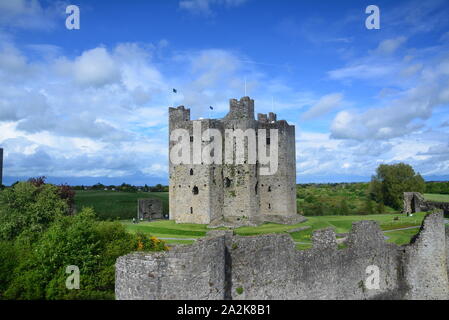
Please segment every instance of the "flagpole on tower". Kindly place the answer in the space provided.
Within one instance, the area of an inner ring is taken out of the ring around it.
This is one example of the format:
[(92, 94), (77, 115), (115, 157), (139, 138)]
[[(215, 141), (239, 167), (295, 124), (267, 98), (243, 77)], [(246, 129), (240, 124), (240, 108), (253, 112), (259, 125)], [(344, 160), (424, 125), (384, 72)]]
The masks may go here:
[(209, 115), (209, 119), (211, 119), (211, 113), (210, 113), (212, 109), (213, 111), (213, 107), (211, 106), (209, 106), (209, 111), (208, 109)]
[(177, 93), (177, 89), (173, 88), (172, 88), (172, 102), (173, 108), (175, 108), (174, 95), (173, 94), (176, 94)]
[(246, 98), (247, 94), (247, 82), (246, 77), (245, 75), (244, 84), (244, 95)]

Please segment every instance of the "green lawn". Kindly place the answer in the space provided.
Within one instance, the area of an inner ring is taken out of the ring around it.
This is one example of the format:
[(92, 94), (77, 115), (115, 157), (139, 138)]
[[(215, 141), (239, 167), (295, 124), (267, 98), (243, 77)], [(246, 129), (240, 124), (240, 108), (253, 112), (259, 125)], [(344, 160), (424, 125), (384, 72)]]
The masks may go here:
[[(287, 230), (303, 226), (310, 226), (311, 228), (302, 231), (289, 233), (296, 242), (305, 242), (297, 245), (298, 249), (305, 249), (310, 247), (312, 234), (314, 230), (330, 227), (334, 228), (337, 233), (345, 233), (351, 230), (353, 222), (361, 220), (374, 220), (379, 222), (382, 230), (390, 230), (420, 225), (426, 213), (417, 213), (413, 217), (409, 217), (399, 214), (393, 214), (346, 216), (329, 216), (307, 217), (308, 221), (294, 225), (284, 225), (269, 223), (256, 227), (241, 227), (234, 230), (236, 234), (244, 236), (273, 233), (282, 233)], [(123, 221), (128, 230), (132, 232), (140, 231), (161, 238), (196, 239), (205, 236), (207, 231), (206, 225), (188, 224), (177, 224), (173, 221), (163, 220), (165, 221), (146, 222), (142, 222), (138, 224), (133, 224), (128, 221)], [(385, 233), (389, 238), (387, 241), (401, 245), (409, 242), (412, 236), (418, 232), (419, 228), (395, 231)], [(193, 243), (193, 240), (167, 240), (168, 243)], [(396, 216), (400, 220), (393, 220)]]
[(76, 207), (79, 211), (83, 207), (93, 207), (99, 218), (106, 220), (116, 220), (131, 219), (136, 216), (137, 206), (137, 199), (144, 198), (157, 198), (162, 199), (164, 213), (168, 213), (168, 192), (155, 192), (151, 193), (145, 192), (127, 192), (105, 191), (94, 191), (88, 190), (86, 191), (76, 191), (75, 200)]
[(400, 244), (406, 244), (410, 242), (411, 238), (415, 235), (416, 235), (420, 228), (416, 228), (414, 229), (400, 230), (392, 232), (385, 232), (385, 234), (388, 238), (387, 242), (395, 243)]
[[(134, 232), (140, 231), (161, 238), (189, 239), (187, 240), (167, 240), (168, 243), (193, 243), (195, 239), (205, 236), (207, 231), (206, 225), (186, 224), (177, 224), (172, 221), (143, 222), (138, 224), (132, 224), (131, 219), (136, 216), (137, 204), (137, 198), (158, 198), (163, 200), (164, 213), (168, 213), (168, 193), (164, 192), (151, 193), (141, 192), (133, 193), (109, 191), (77, 191), (75, 199), (76, 205), (79, 210), (84, 206), (89, 206), (94, 208), (100, 219), (122, 220), (129, 231)], [(336, 215), (316, 216), (308, 216), (306, 222), (294, 225), (283, 225), (267, 223), (257, 227), (242, 227), (235, 230), (236, 234), (245, 236), (272, 233), (282, 233), (289, 229), (305, 226), (311, 226), (306, 230), (290, 234), (295, 241), (304, 243), (298, 245), (299, 250), (310, 247), (312, 231), (328, 227), (334, 228), (337, 233), (345, 233), (351, 230), (353, 221), (366, 220), (375, 220), (379, 222), (383, 230), (388, 230), (420, 225), (425, 214), (420, 212), (412, 217), (390, 212), (386, 214), (366, 215), (354, 215), (340, 216)], [(385, 233), (389, 237), (388, 241), (400, 244), (408, 243), (413, 235), (419, 230), (417, 229), (403, 230)], [(449, 195), (425, 194), (438, 201), (449, 200)], [(396, 216), (400, 220), (393, 220)]]
[[(171, 220), (162, 220), (151, 222), (139, 222), (138, 224), (134, 224), (128, 220), (122, 222), (130, 232), (137, 232), (139, 231), (160, 238), (197, 239), (205, 236), (207, 231), (206, 225), (196, 224), (177, 224)], [(194, 242), (194, 240), (163, 240), (170, 244), (190, 244)]]
[(423, 194), (424, 198), (427, 200), (441, 202), (449, 202), (449, 194)]
[[(412, 217), (408, 217), (404, 215), (398, 214), (364, 215), (352, 216), (329, 216), (307, 217), (308, 221), (292, 226), (270, 224), (266, 224), (258, 227), (244, 227), (236, 229), (236, 233), (242, 235), (251, 235), (276, 232), (283, 232), (288, 229), (300, 226), (310, 226), (311, 228), (299, 232), (289, 233), (296, 242), (306, 242), (310, 243), (313, 231), (319, 229), (331, 227), (338, 233), (348, 233), (352, 228), (352, 223), (356, 221), (365, 220), (376, 220), (380, 225), (382, 230), (388, 230), (397, 229), (420, 225), (426, 213), (417, 213)], [(414, 229), (389, 232), (386, 235), (391, 239), (387, 240), (401, 245), (409, 242), (412, 236), (417, 233), (418, 228)], [(298, 247), (308, 247), (303, 244)], [(399, 220), (394, 220), (395, 217), (399, 217)]]

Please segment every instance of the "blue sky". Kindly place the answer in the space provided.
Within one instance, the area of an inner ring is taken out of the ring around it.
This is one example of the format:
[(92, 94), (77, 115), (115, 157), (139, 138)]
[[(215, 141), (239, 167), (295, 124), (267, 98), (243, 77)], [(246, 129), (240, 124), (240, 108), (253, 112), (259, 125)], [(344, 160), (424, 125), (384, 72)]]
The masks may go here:
[[(167, 182), (167, 107), (182, 104), (192, 109), (192, 118), (209, 117), (208, 105), (215, 106), (212, 117), (223, 117), (227, 112), (229, 99), (243, 97), (245, 77), (248, 95), (255, 100), (256, 112), (276, 111), (278, 117), (296, 125), (297, 182), (367, 181), (380, 163), (407, 162), (428, 179), (449, 179), (449, 12), (449, 2), (445, 0), (417, 1), (348, 1), (200, 0), (62, 1), (0, 0), (0, 146), (5, 149), (4, 182), (8, 184), (27, 177), (45, 175), (53, 182), (74, 184), (113, 183), (151, 184)], [(67, 30), (65, 9), (70, 3), (80, 7), (81, 30)], [(380, 9), (380, 30), (367, 30), (365, 7), (375, 3)], [(176, 96), (170, 92), (172, 88), (178, 88)]]

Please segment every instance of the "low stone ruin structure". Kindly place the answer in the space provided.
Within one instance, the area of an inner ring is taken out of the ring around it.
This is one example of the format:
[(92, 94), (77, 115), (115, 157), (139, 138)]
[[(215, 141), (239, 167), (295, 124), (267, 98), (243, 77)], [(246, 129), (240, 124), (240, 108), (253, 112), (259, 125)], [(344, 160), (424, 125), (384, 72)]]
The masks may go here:
[(449, 215), (449, 202), (443, 202), (431, 201), (427, 200), (423, 197), (421, 193), (417, 192), (404, 192), (404, 202), (403, 209), (404, 213), (408, 214), (417, 212), (428, 211), (435, 209), (439, 209), (443, 210), (444, 214)]
[(138, 205), (137, 210), (138, 220), (144, 220), (149, 221), (157, 219), (162, 219), (164, 218), (162, 201), (159, 199), (150, 198), (152, 199), (138, 199)]
[(445, 228), (442, 212), (427, 214), (419, 232), (408, 245), (399, 246), (385, 241), (379, 225), (374, 221), (363, 221), (355, 222), (346, 242), (347, 248), (338, 249), (335, 231), (331, 228), (314, 231), (313, 236), (313, 248), (306, 250), (297, 250), (289, 234), (272, 234), (256, 236), (236, 236), (230, 231), (210, 231), (206, 237), (189, 246), (179, 244), (168, 251), (160, 252), (134, 253), (117, 258), (116, 267), (116, 298), (121, 300), (136, 299), (152, 300), (157, 299), (369, 299), (449, 299), (448, 269), (449, 251), (449, 228)]

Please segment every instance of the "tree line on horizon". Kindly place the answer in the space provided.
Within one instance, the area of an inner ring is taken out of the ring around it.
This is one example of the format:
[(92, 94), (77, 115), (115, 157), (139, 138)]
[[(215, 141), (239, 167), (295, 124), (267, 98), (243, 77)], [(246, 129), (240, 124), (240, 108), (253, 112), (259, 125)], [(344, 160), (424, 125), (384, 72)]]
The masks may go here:
[(330, 215), (363, 215), (389, 213), (397, 212), (402, 210), (403, 202), (403, 193), (406, 192), (449, 194), (449, 182), (425, 182), (421, 175), (415, 172), (412, 166), (404, 163), (399, 163), (395, 164), (380, 164), (369, 182), (333, 183), (315, 183), (301, 184), (297, 185), (298, 212), (305, 215), (315, 216)]

